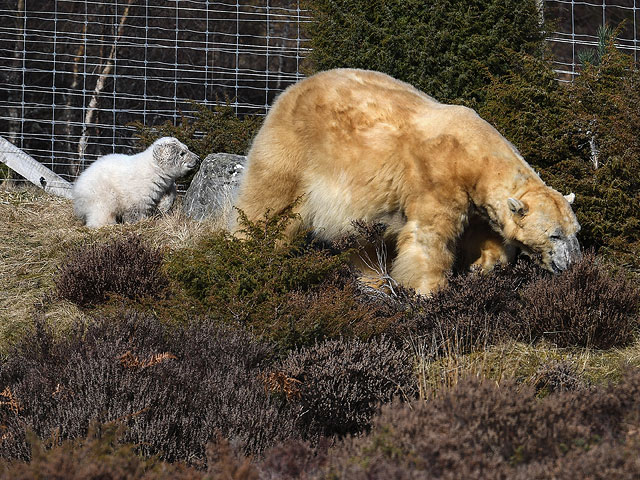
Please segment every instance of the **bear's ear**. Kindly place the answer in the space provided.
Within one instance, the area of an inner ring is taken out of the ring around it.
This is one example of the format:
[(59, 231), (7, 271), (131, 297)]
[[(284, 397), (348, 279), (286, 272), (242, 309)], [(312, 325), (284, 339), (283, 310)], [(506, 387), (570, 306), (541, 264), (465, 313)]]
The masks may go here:
[(571, 193), (567, 195), (564, 195), (564, 197), (567, 201), (569, 204), (573, 204), (573, 203), (575, 199), (575, 194), (573, 193)]
[(164, 163), (167, 159), (171, 157), (171, 151), (175, 148), (174, 143), (170, 142), (162, 142), (154, 145), (153, 150), (153, 156), (156, 161), (160, 164)]
[(527, 212), (527, 208), (525, 204), (521, 201), (517, 199), (510, 197), (507, 201), (510, 211), (514, 214), (519, 215), (521, 216), (526, 214)]

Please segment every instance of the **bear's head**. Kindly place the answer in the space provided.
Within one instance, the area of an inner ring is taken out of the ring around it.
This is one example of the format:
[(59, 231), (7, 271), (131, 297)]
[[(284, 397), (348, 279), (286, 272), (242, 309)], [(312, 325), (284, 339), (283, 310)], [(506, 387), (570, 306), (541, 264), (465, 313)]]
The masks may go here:
[(152, 146), (153, 157), (155, 161), (165, 173), (174, 178), (180, 178), (197, 166), (199, 160), (198, 156), (191, 152), (187, 146), (174, 137), (162, 137), (154, 142)]
[(507, 198), (507, 205), (510, 216), (505, 227), (505, 233), (527, 254), (534, 258), (545, 268), (555, 273), (565, 270), (575, 261), (582, 257), (576, 234), (580, 231), (580, 226), (570, 205), (575, 198), (574, 194), (564, 196), (549, 187), (537, 190), (530, 191), (517, 198)]

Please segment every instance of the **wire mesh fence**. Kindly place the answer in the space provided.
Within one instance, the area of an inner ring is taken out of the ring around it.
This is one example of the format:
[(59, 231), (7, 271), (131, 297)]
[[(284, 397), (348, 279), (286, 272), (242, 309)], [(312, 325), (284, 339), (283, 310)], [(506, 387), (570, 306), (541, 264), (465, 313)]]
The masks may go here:
[(300, 63), (307, 49), (302, 30), (309, 17), (296, 0), (253, 0), (218, 2), (199, 0), (110, 0), (106, 1), (64, 0), (50, 1), (16, 0), (0, 3), (0, 58), (4, 67), (0, 77), (0, 135), (69, 180), (73, 180), (86, 164), (101, 155), (115, 151), (127, 153), (134, 147), (132, 121), (149, 125), (179, 121), (181, 116), (190, 116), (194, 109), (190, 101), (211, 105), (230, 102), (237, 114), (264, 113), (276, 94), (300, 78)]
[[(304, 27), (311, 19), (298, 0), (234, 0), (220, 1), (198, 0), (0, 0), (0, 135), (71, 182), (97, 156), (114, 152), (131, 153), (135, 147), (133, 122), (140, 122), (148, 126), (177, 121), (194, 113), (192, 101), (210, 106), (231, 102), (237, 114), (264, 114), (276, 94), (302, 77), (301, 64), (309, 50)], [(640, 22), (640, 0), (545, 0), (545, 17), (553, 26), (548, 38), (555, 60), (555, 68), (561, 80), (571, 80), (579, 71), (579, 52), (597, 45), (597, 28), (605, 23), (615, 27), (621, 25), (616, 45), (637, 57)]]
[(558, 74), (560, 80), (570, 81), (579, 73), (580, 65), (579, 55), (582, 51), (594, 48), (598, 42), (598, 27), (607, 25), (613, 29), (620, 28), (615, 40), (617, 48), (627, 52), (637, 61), (640, 48), (640, 0), (592, 0), (588, 1), (568, 0), (545, 0), (545, 16), (552, 26), (548, 40), (553, 54), (555, 70)]

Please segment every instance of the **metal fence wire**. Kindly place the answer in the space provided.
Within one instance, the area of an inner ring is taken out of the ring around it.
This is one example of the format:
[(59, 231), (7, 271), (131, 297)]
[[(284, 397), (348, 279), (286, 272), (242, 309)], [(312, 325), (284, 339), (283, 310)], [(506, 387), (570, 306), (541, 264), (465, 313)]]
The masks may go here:
[(146, 125), (157, 125), (166, 121), (179, 122), (182, 115), (189, 117), (195, 109), (189, 100), (210, 106), (230, 102), (239, 115), (250, 113), (264, 114), (276, 94), (300, 78), (300, 63), (306, 52), (306, 42), (301, 31), (308, 17), (296, 0), (253, 0), (218, 2), (199, 0), (110, 0), (106, 1), (66, 0), (49, 1), (19, 0), (5, 3), (0, 9), (0, 56), (3, 67), (0, 73), (0, 135), (70, 181), (90, 162), (101, 155), (114, 152), (131, 153), (134, 146), (132, 122), (139, 121)]
[[(96, 157), (113, 152), (132, 153), (135, 147), (133, 121), (150, 126), (191, 116), (194, 109), (190, 101), (211, 106), (231, 102), (238, 115), (250, 113), (264, 114), (276, 94), (301, 78), (301, 63), (308, 51), (308, 42), (304, 35), (304, 25), (310, 21), (309, 13), (301, 8), (299, 0), (242, 0), (230, 1), (188, 0), (0, 0), (0, 135), (71, 182)], [(578, 53), (597, 44), (597, 28), (605, 23), (615, 27), (625, 20), (616, 44), (638, 57), (639, 0), (545, 0), (545, 18), (555, 26), (547, 36), (556, 60), (555, 67), (560, 79), (569, 80), (579, 73)]]
[(579, 55), (581, 51), (594, 48), (598, 43), (598, 27), (606, 25), (614, 29), (620, 28), (615, 40), (616, 47), (634, 56), (634, 60), (638, 60), (640, 33), (640, 0), (592, 0), (588, 1), (566, 0), (545, 0), (545, 17), (551, 27), (548, 39), (554, 58), (554, 66), (560, 80), (570, 81), (579, 73), (580, 65)]

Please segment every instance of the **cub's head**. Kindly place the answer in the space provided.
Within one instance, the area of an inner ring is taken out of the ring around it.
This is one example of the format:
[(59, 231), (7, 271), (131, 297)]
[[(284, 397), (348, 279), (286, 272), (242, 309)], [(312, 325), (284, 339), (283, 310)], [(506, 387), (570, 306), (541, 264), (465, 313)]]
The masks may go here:
[(154, 142), (151, 147), (154, 160), (160, 167), (165, 172), (174, 178), (178, 178), (186, 174), (198, 164), (199, 159), (197, 155), (189, 151), (188, 147), (173, 137), (162, 137)]
[(506, 221), (505, 230), (507, 237), (516, 241), (525, 253), (533, 257), (546, 269), (556, 273), (567, 269), (571, 263), (581, 258), (580, 248), (576, 235), (580, 229), (579, 225), (570, 205), (575, 197), (574, 193), (563, 197), (560, 193), (548, 188), (526, 193), (519, 198), (508, 198), (507, 203), (510, 218)]

